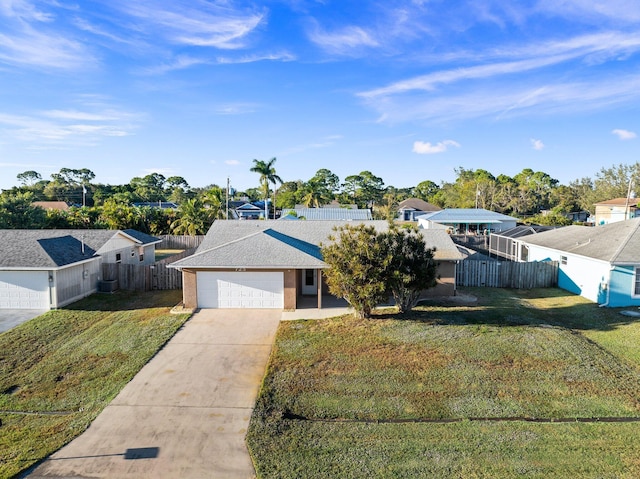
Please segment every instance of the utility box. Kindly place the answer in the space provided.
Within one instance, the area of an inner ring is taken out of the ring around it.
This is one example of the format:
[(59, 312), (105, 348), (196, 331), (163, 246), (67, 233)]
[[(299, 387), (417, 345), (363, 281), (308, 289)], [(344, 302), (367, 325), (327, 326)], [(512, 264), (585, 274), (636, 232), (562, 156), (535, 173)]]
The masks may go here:
[(99, 282), (99, 291), (107, 293), (116, 291), (118, 288), (118, 284), (117, 280), (103, 280)]

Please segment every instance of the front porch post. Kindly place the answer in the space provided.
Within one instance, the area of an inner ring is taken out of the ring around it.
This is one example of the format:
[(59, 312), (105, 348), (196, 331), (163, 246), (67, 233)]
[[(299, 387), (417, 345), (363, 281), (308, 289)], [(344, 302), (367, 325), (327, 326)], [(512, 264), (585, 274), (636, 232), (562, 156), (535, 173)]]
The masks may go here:
[(317, 272), (317, 293), (318, 309), (322, 309), (322, 270), (318, 269)]

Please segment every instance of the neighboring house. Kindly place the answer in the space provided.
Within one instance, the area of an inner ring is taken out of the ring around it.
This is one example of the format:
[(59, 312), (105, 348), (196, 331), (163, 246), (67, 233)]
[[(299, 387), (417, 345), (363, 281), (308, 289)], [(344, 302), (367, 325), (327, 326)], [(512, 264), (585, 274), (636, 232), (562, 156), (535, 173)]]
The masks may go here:
[(522, 225), (497, 233), (492, 233), (489, 238), (489, 254), (500, 258), (512, 261), (523, 262), (528, 261), (528, 250), (523, 244), (523, 239), (528, 236), (553, 229), (551, 226), (527, 225)]
[(51, 210), (68, 211), (70, 208), (66, 202), (62, 201), (36, 201), (31, 204), (33, 205), (42, 208), (46, 210)]
[(336, 208), (330, 208), (326, 207), (316, 208), (297, 207), (293, 209), (283, 209), (281, 218), (291, 219), (294, 217), (299, 219), (314, 220), (352, 221), (357, 220), (372, 220), (372, 215), (370, 209)]
[(622, 221), (640, 216), (640, 212), (638, 209), (638, 198), (617, 198), (595, 204), (595, 224), (599, 226), (620, 221)]
[(238, 219), (257, 219), (264, 218), (265, 213), (264, 208), (264, 203), (260, 206), (255, 205), (249, 202), (241, 202), (233, 201), (235, 202), (230, 202), (230, 206), (233, 210)]
[[(358, 206), (355, 204), (342, 204), (338, 201), (333, 199), (330, 203), (318, 206), (321, 208), (339, 208), (358, 209)], [(295, 209), (303, 208), (307, 208), (307, 206), (303, 204), (296, 204), (294, 208)]]
[(479, 208), (471, 208), (467, 209), (446, 209), (422, 215), (417, 217), (419, 227), (426, 229), (443, 229), (448, 231), (453, 234), (483, 234), (504, 231), (515, 227), (517, 223), (517, 219), (513, 217)]
[(162, 240), (134, 230), (0, 230), (0, 242), (2, 249), (0, 256), (0, 309), (52, 309), (62, 307), (97, 291), (101, 280), (101, 263), (123, 263), (150, 264), (155, 261), (155, 245)]
[(163, 209), (170, 209), (174, 210), (180, 208), (177, 204), (173, 202), (161, 201), (155, 202), (139, 202), (133, 203), (133, 206), (138, 207), (147, 207)]
[(568, 226), (526, 237), (523, 241), (528, 249), (528, 261), (554, 260), (559, 262), (558, 286), (602, 305), (615, 307), (640, 306), (640, 217), (599, 227), (577, 226)]
[[(330, 295), (321, 271), (327, 267), (322, 257), (320, 245), (336, 232), (334, 228), (356, 222), (334, 221), (289, 221), (268, 220), (256, 222), (226, 221), (215, 221), (195, 254), (169, 265), (183, 271), (183, 301), (186, 308), (268, 308), (295, 310), (302, 296), (316, 297), (318, 308), (322, 308), (322, 298)], [(449, 236), (442, 230), (421, 231), (428, 247), (436, 247), (435, 258), (438, 262), (439, 285), (425, 292), (430, 295), (455, 295), (455, 270), (457, 262), (463, 257)], [(380, 231), (388, 229), (388, 221), (363, 221), (358, 222), (373, 226)]]
[(442, 210), (442, 208), (417, 198), (408, 198), (399, 203), (398, 208), (398, 219), (402, 221), (417, 221), (417, 217), (423, 214)]

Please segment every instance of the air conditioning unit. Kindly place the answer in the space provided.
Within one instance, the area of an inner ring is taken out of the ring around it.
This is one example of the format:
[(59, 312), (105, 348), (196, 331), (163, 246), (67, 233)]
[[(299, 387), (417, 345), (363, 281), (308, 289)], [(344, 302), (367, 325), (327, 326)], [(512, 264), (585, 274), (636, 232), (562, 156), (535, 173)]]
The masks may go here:
[(103, 280), (99, 282), (99, 291), (102, 292), (108, 293), (116, 291), (118, 288), (118, 284), (117, 280)]

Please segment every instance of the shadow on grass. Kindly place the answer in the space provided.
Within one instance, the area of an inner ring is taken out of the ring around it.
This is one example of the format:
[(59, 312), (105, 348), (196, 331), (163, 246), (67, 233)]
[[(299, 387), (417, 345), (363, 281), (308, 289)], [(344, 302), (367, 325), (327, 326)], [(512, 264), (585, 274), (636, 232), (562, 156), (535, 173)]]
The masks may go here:
[(418, 321), (431, 324), (449, 324), (453, 325), (474, 324), (483, 324), (499, 326), (554, 326), (580, 330), (592, 330), (611, 331), (621, 326), (636, 323), (640, 318), (622, 315), (621, 311), (628, 310), (633, 308), (603, 308), (581, 297), (556, 288), (542, 288), (526, 290), (495, 288), (464, 288), (463, 294), (476, 298), (476, 301), (460, 302), (455, 297), (450, 299), (442, 298), (424, 300), (410, 312), (402, 314), (395, 313), (384, 310), (375, 315), (373, 319), (392, 319)]
[(177, 305), (182, 299), (182, 294), (181, 290), (158, 291), (145, 292), (125, 291), (120, 290), (112, 293), (96, 293), (81, 300), (73, 303), (63, 308), (67, 310), (92, 311), (122, 311), (166, 307), (171, 308)]

